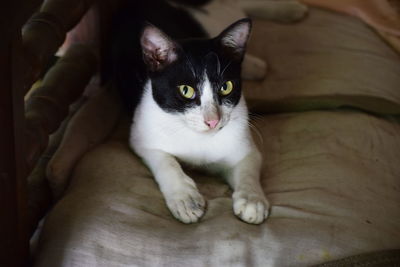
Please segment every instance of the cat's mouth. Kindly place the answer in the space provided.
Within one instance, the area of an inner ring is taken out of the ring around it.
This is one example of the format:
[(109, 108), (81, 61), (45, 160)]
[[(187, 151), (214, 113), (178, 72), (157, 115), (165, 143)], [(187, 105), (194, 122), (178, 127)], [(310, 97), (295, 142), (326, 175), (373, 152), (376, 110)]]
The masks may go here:
[(188, 113), (182, 118), (187, 127), (198, 133), (209, 134), (214, 134), (218, 132), (224, 128), (229, 120), (229, 116), (223, 116), (222, 114), (214, 113), (197, 113), (191, 112), (193, 113)]

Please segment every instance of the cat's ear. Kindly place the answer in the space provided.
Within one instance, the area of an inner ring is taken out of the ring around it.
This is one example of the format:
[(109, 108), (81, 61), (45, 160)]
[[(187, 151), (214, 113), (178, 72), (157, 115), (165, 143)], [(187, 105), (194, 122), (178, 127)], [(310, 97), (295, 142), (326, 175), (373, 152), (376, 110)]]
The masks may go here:
[(144, 27), (140, 40), (143, 54), (144, 61), (145, 63), (151, 71), (157, 71), (161, 70), (173, 62), (177, 60), (177, 44), (168, 36), (159, 29), (153, 25), (149, 24)]
[(232, 56), (236, 59), (242, 60), (245, 52), (247, 41), (248, 41), (251, 29), (251, 20), (247, 18), (239, 20), (229, 26), (216, 38), (224, 53), (226, 53)]

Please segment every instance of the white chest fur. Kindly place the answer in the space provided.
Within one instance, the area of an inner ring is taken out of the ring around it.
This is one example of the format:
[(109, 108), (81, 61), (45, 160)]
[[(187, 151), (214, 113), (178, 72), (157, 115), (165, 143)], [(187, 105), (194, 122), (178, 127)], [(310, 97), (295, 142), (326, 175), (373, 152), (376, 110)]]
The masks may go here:
[(247, 108), (242, 97), (239, 103), (232, 112), (230, 121), (221, 130), (205, 132), (197, 132), (187, 127), (178, 114), (167, 113), (159, 107), (152, 97), (151, 87), (150, 83), (147, 83), (142, 101), (136, 110), (134, 117), (134, 121), (131, 127), (130, 144), (137, 154), (141, 155), (142, 150), (159, 150), (165, 152), (174, 156), (180, 160), (195, 165), (220, 164), (230, 166), (234, 165), (249, 153), (253, 148), (253, 143), (249, 131), (247, 123)]

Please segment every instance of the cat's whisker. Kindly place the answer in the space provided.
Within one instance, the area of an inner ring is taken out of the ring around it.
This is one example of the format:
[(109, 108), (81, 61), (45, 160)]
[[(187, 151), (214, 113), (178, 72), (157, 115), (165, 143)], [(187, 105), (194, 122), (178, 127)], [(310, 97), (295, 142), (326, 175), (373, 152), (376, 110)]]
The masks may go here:
[(262, 115), (250, 112), (249, 114), (249, 118), (253, 121), (261, 122), (264, 121), (264, 117)]
[(217, 58), (217, 71), (218, 75), (221, 75), (221, 67), (220, 60), (217, 54), (215, 54)]
[(225, 70), (229, 67), (232, 62), (233, 61), (229, 61), (228, 63), (223, 70), (220, 75), (221, 76), (224, 74)]
[(186, 53), (184, 54), (187, 60), (189, 67), (189, 68), (191, 71), (193, 75), (193, 77), (196, 77), (196, 74), (192, 63)]
[(264, 140), (262, 135), (261, 132), (256, 125), (255, 125), (250, 121), (248, 121), (248, 124), (252, 131), (253, 130), (255, 132), (258, 138), (261, 143), (261, 145), (264, 145)]
[(221, 66), (220, 61), (218, 56), (219, 55), (214, 52), (213, 52), (208, 53), (216, 57), (216, 64), (217, 62), (216, 67), (216, 71), (217, 75), (221, 75)]

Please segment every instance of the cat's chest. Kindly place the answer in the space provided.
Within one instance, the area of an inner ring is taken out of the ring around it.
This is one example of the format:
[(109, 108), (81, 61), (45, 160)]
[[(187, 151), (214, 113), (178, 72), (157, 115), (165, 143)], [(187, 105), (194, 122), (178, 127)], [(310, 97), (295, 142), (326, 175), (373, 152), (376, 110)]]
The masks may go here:
[(179, 160), (196, 165), (201, 165), (213, 163), (227, 164), (231, 161), (232, 149), (237, 143), (228, 131), (221, 130), (221, 132), (201, 135), (188, 130), (174, 136), (165, 136), (166, 143), (160, 145), (168, 152), (179, 158)]
[(144, 116), (137, 116), (135, 121), (132, 126), (131, 133), (131, 143), (135, 149), (151, 149), (164, 151), (175, 156), (181, 161), (194, 165), (207, 165), (211, 164), (224, 165), (231, 165), (240, 160), (247, 151), (249, 147), (247, 136), (238, 134), (233, 125), (229, 125), (218, 132), (204, 134), (198, 133), (184, 127), (178, 126), (167, 118), (157, 118), (153, 117), (145, 120)]

